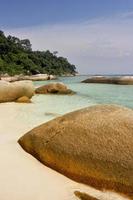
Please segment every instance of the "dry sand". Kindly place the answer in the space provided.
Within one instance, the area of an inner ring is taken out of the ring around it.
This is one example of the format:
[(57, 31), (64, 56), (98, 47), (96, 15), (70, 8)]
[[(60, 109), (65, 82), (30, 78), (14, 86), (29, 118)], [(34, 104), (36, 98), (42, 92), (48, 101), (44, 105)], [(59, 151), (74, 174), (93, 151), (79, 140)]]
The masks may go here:
[(4, 104), (0, 104), (0, 200), (76, 200), (77, 198), (74, 194), (74, 190), (88, 193), (88, 194), (98, 198), (101, 200), (124, 200), (128, 199), (114, 193), (108, 192), (103, 192), (99, 191), (87, 186), (75, 182), (62, 175), (43, 165), (33, 157), (25, 152), (19, 145), (17, 141), (21, 135), (45, 121), (36, 116), (36, 121), (35, 118), (35, 104), (30, 105), (28, 104), (6, 103)]

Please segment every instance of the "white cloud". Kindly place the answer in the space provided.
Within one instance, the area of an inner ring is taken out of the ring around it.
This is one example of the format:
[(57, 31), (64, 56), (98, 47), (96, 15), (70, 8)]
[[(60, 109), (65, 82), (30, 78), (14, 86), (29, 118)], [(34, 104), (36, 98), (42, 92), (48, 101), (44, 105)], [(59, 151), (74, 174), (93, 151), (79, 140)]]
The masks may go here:
[(133, 11), (129, 11), (131, 12), (126, 12), (122, 14), (120, 14), (120, 16), (122, 19), (126, 19), (133, 18)]
[(133, 12), (129, 12), (106, 18), (101, 18), (73, 24), (64, 24), (46, 25), (35, 27), (14, 29), (12, 30), (5, 30), (6, 34), (9, 34), (17, 36), (21, 38), (30, 38), (34, 50), (44, 50), (48, 49), (52, 51), (57, 50), (60, 55), (68, 57), (69, 60), (77, 66), (78, 70), (82, 73), (133, 73)]

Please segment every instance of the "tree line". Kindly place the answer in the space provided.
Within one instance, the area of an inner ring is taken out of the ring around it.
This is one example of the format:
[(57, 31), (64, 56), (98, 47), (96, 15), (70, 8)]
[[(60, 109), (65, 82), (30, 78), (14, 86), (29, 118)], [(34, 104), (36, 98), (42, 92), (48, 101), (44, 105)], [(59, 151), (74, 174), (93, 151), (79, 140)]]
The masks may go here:
[(10, 75), (18, 75), (16, 74), (30, 75), (42, 73), (44, 73), (56, 75), (75, 74), (76, 72), (76, 68), (74, 64), (69, 63), (67, 59), (63, 57), (58, 57), (57, 55), (57, 51), (53, 52), (53, 53), (48, 50), (44, 51), (34, 51), (32, 50), (32, 46), (29, 39), (25, 39), (21, 40), (18, 38), (10, 35), (6, 37), (3, 31), (0, 31), (0, 74), (4, 74), (8, 73)]

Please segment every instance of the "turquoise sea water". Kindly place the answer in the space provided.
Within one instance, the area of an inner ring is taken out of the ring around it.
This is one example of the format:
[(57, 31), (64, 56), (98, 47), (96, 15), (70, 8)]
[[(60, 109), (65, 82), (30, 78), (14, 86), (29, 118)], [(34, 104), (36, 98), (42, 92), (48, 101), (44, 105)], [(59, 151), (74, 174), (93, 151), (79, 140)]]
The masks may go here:
[[(68, 109), (68, 110), (72, 108), (74, 109), (88, 106), (96, 104), (116, 104), (123, 105), (128, 107), (133, 108), (133, 85), (123, 85), (103, 84), (92, 84), (82, 83), (80, 82), (88, 77), (89, 76), (77, 76), (75, 77), (60, 77), (58, 81), (61, 82), (65, 83), (71, 89), (77, 92), (77, 94), (76, 95), (68, 96), (70, 95), (66, 96), (60, 95), (62, 96), (56, 95), (48, 95), (48, 97), (45, 94), (45, 99), (51, 97), (51, 101), (50, 98), (51, 104), (58, 104), (60, 101), (60, 105), (64, 111)], [(39, 82), (35, 82), (36, 87), (37, 86), (41, 85), (46, 84), (49, 82), (56, 82), (54, 81), (49, 81), (45, 82), (41, 81)], [(39, 95), (38, 100), (44, 98), (44, 97), (43, 97)]]
[[(27, 128), (29, 125), (29, 129), (39, 124), (46, 122), (63, 114), (82, 108), (98, 104), (116, 104), (123, 105), (128, 107), (133, 108), (133, 86), (112, 85), (106, 84), (90, 84), (82, 83), (80, 82), (88, 77), (86, 76), (78, 76), (76, 77), (62, 77), (58, 79), (58, 81), (67, 84), (69, 88), (77, 92), (75, 95), (35, 95), (32, 99), (33, 103), (31, 104), (25, 104), (22, 106), (19, 104), (16, 105), (15, 108), (18, 114), (17, 115), (18, 119), (21, 119), (21, 123), (27, 124)], [(57, 80), (54, 81), (46, 81), (34, 82), (34, 83), (36, 87), (42, 85), (46, 84), (50, 82), (57, 82)]]

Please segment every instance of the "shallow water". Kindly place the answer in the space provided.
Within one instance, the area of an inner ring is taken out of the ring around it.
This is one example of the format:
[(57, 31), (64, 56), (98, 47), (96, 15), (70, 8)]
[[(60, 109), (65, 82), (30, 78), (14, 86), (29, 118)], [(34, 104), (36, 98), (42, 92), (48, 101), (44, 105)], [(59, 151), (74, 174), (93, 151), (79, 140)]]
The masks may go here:
[[(105, 104), (109, 103), (114, 104), (118, 104), (133, 108), (133, 87), (132, 85), (128, 86), (114, 85), (102, 84), (88, 84), (82, 83), (80, 82), (88, 77), (85, 76), (79, 76), (75, 77), (62, 77), (57, 81), (63, 82), (68, 85), (68, 87), (77, 92), (77, 94), (73, 95), (35, 95), (32, 99), (33, 103), (31, 104), (22, 104), (12, 103), (8, 103), (6, 106), (4, 103), (4, 107), (8, 107), (10, 109), (12, 106), (14, 104), (13, 112), (17, 112), (17, 120), (26, 126), (30, 129), (40, 124), (50, 120), (66, 113), (82, 108), (98, 104)], [(56, 82), (54, 81), (40, 81), (38, 82), (34, 82), (34, 83), (36, 87), (40, 85), (46, 84), (50, 82)], [(2, 105), (1, 103), (0, 108)]]
[[(133, 85), (123, 85), (103, 84), (92, 84), (82, 83), (80, 82), (88, 77), (86, 76), (78, 76), (76, 77), (62, 77), (57, 81), (60, 81), (66, 84), (73, 90), (77, 92), (77, 94), (72, 96), (56, 96), (58, 95), (52, 96), (52, 97), (50, 101), (49, 97), (50, 99), (51, 96), (45, 96), (45, 99), (49, 99), (49, 104), (60, 105), (59, 112), (64, 112), (79, 108), (88, 106), (96, 104), (118, 104), (133, 108)], [(48, 83), (48, 81), (46, 82), (35, 82), (35, 86), (40, 85)], [(43, 98), (42, 96), (39, 96), (37, 100), (41, 102)]]
[[(59, 81), (63, 82), (68, 85), (71, 89), (77, 92), (77, 94), (73, 95), (35, 95), (32, 99), (33, 103), (31, 104), (20, 104), (14, 103), (15, 104), (14, 108), (17, 113), (18, 122), (19, 121), (21, 121), (21, 123), (26, 123), (29, 128), (29, 129), (42, 123), (50, 120), (63, 114), (82, 108), (93, 105), (106, 103), (117, 104), (123, 105), (128, 107), (133, 108), (133, 86), (121, 86), (117, 85), (97, 84), (88, 84), (82, 83), (80, 82), (88, 77), (84, 76), (79, 76), (77, 77), (67, 77), (59, 78), (58, 82)], [(39, 82), (34, 82), (35, 86), (46, 84), (50, 82), (55, 82), (53, 81), (41, 81)], [(8, 105), (10, 108), (13, 103), (9, 103), (11, 105)]]

